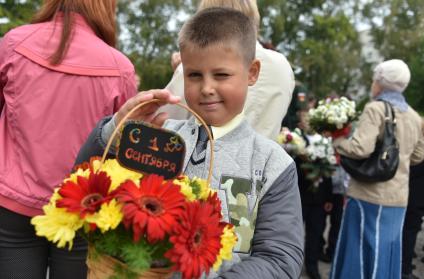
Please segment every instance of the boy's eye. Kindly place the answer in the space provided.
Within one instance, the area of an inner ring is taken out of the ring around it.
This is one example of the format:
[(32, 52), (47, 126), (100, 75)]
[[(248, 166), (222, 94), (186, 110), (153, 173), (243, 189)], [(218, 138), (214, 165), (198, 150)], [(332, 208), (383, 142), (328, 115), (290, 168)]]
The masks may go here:
[(201, 74), (196, 72), (192, 72), (194, 73), (189, 73), (188, 76), (190, 78), (194, 78), (201, 77)]
[(227, 73), (216, 73), (215, 76), (223, 78), (226, 77), (231, 76)]

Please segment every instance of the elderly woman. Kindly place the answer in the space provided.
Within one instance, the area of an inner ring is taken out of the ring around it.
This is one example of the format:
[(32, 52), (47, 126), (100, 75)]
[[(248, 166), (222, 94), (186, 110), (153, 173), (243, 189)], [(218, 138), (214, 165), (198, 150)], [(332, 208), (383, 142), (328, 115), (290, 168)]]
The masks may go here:
[(348, 200), (345, 210), (330, 278), (381, 278), (388, 279), (401, 277), (401, 246), (402, 226), (408, 199), (408, 190), (409, 168), (410, 164), (416, 164), (424, 159), (424, 143), (421, 118), (407, 103), (402, 93), (410, 82), (410, 72), (408, 67), (403, 61), (394, 59), (383, 62), (375, 68), (372, 87), (372, 101), (365, 106), (357, 127), (350, 139), (341, 137), (334, 140), (334, 146), (339, 154), (356, 159), (363, 159), (368, 158), (375, 148), (377, 140), (381, 138), (384, 129), (385, 107), (383, 101), (388, 102), (394, 109), (396, 120), (396, 136), (399, 146), (399, 154), (400, 162), (395, 176), (386, 182), (365, 183), (352, 178), (348, 190)]

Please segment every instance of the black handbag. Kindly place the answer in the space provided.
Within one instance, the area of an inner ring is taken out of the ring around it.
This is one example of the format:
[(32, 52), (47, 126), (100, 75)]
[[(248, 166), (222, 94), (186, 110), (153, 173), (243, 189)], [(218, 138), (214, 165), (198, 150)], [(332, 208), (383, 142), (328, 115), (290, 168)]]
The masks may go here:
[[(381, 140), (378, 140), (374, 151), (369, 158), (358, 160), (352, 159), (342, 155), (340, 162), (343, 168), (355, 179), (362, 182), (381, 182), (389, 180), (394, 177), (399, 165), (399, 147), (397, 142), (395, 133), (396, 123), (395, 113), (391, 105), (384, 101), (385, 109), (385, 126)], [(390, 110), (391, 115), (388, 114)]]

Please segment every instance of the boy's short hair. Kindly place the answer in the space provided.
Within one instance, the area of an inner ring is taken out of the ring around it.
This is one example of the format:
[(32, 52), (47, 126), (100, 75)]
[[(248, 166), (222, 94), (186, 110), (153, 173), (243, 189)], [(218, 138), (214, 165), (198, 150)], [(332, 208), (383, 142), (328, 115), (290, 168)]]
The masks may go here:
[(256, 31), (252, 20), (242, 13), (233, 9), (217, 7), (213, 7), (199, 11), (184, 24), (179, 34), (179, 46), (181, 51), (192, 43), (196, 47), (204, 48), (216, 44), (224, 46), (231, 42), (235, 43), (236, 51), (240, 52), (246, 65), (250, 64), (255, 59), (256, 43)]
[(214, 7), (222, 7), (231, 8), (240, 11), (251, 19), (252, 19), (258, 32), (260, 24), (260, 16), (256, 0), (202, 0), (199, 5), (198, 11), (209, 8)]

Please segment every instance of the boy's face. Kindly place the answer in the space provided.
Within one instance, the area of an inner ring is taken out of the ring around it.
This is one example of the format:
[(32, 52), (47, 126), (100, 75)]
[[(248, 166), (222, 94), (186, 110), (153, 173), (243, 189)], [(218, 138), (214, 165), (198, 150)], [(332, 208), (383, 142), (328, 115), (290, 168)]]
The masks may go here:
[(242, 112), (247, 92), (248, 86), (254, 85), (258, 77), (260, 68), (260, 64), (258, 60), (254, 60), (248, 67), (242, 57), (230, 43), (229, 46), (212, 45), (205, 48), (200, 48), (192, 45), (187, 47), (181, 51), (181, 57), (184, 73), (184, 86), (185, 98), (190, 108), (197, 112), (209, 125), (216, 126), (223, 126), (237, 115)]

